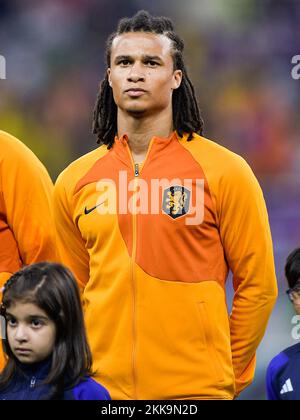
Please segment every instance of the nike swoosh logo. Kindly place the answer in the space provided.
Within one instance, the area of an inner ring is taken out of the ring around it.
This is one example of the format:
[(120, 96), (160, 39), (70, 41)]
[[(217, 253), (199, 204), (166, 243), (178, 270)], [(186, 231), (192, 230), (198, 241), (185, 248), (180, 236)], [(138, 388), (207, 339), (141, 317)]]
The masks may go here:
[(89, 209), (86, 207), (85, 206), (84, 214), (87, 215), (92, 212), (98, 207), (104, 203), (104, 200), (103, 202), (90, 209)]

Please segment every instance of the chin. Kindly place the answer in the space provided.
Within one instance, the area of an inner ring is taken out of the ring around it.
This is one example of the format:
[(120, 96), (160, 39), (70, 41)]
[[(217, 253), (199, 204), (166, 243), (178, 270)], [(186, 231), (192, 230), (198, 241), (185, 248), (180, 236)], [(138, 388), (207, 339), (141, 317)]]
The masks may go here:
[(17, 358), (19, 361), (20, 362), (24, 364), (32, 364), (36, 363), (35, 359), (31, 357), (22, 357), (18, 356)]
[(127, 111), (126, 112), (130, 115), (136, 118), (138, 118), (142, 117), (146, 114), (147, 110), (145, 109), (133, 108), (129, 108), (125, 110)]

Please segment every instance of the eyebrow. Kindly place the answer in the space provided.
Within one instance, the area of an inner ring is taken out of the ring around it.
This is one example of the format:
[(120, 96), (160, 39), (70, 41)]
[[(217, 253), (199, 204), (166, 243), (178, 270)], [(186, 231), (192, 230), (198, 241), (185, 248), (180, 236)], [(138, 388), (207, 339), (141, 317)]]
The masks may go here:
[[(146, 55), (142, 55), (142, 60), (145, 61), (147, 60), (163, 62), (163, 60), (158, 56)], [(119, 55), (121, 56), (117, 56), (114, 61), (115, 63), (124, 60), (129, 60), (127, 61), (133, 60), (133, 57), (129, 55)]]

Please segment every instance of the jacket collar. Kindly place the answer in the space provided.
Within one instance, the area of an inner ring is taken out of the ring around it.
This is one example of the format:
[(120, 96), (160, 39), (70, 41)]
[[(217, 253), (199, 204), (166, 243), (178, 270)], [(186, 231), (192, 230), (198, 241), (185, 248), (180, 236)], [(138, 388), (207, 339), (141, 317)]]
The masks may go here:
[[(132, 162), (130, 156), (130, 151), (128, 142), (129, 142), (128, 134), (124, 134), (120, 137), (115, 136), (115, 141), (113, 146), (112, 151), (118, 159), (119, 159), (128, 166), (132, 168)], [(176, 131), (173, 131), (169, 137), (165, 138), (154, 136), (151, 140), (149, 144), (149, 148), (148, 153), (150, 159), (153, 155), (154, 154), (159, 153), (169, 145), (173, 141), (177, 141), (178, 139)], [(150, 156), (151, 153), (151, 157)]]
[(40, 380), (44, 380), (48, 375), (50, 371), (52, 362), (52, 357), (50, 357), (45, 360), (41, 362), (30, 364), (25, 364), (18, 361), (17, 362), (17, 366), (20, 371), (27, 377), (36, 377), (36, 379)]

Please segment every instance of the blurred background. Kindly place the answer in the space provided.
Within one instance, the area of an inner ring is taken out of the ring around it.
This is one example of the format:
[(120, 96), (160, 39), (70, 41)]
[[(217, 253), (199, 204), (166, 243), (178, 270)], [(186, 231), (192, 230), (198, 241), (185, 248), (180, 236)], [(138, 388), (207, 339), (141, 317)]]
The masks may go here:
[[(286, 286), (283, 273), (285, 260), (290, 251), (300, 244), (300, 81), (292, 78), (292, 57), (300, 54), (300, 0), (127, 0), (0, 0), (0, 54), (6, 58), (7, 80), (0, 80), (0, 128), (14, 134), (30, 147), (47, 167), (54, 181), (59, 173), (72, 161), (97, 146), (91, 131), (92, 112), (99, 84), (105, 72), (104, 62), (105, 42), (109, 34), (115, 30), (118, 20), (124, 16), (130, 16), (140, 9), (145, 9), (156, 15), (166, 15), (173, 19), (177, 31), (185, 41), (187, 66), (197, 92), (205, 123), (205, 136), (227, 147), (241, 155), (248, 161), (262, 185), (268, 208), (273, 238), (279, 289), (279, 298), (263, 341), (259, 349), (255, 382), (241, 395), (240, 399), (265, 399), (265, 370), (271, 358), (284, 348), (296, 343), (291, 334), (293, 310), (285, 296)], [(228, 285), (229, 307), (232, 291), (229, 280)]]

